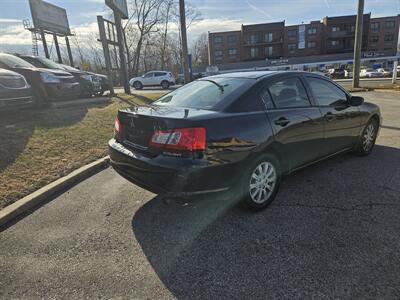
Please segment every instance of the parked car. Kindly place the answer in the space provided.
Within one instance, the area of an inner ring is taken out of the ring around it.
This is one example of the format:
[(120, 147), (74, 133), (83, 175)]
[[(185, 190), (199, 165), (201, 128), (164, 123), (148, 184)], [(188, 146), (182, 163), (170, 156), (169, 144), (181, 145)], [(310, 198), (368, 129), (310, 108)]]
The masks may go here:
[(319, 74), (318, 75), (324, 76), (331, 79), (332, 77), (332, 75), (328, 72), (314, 71), (311, 73), (315, 74)]
[(100, 80), (96, 74), (90, 72), (82, 71), (80, 70), (67, 65), (61, 64), (59, 64), (63, 69), (71, 73), (77, 79), (80, 84), (81, 88), (81, 97), (90, 97), (93, 95), (95, 95), (100, 92), (102, 88)]
[(331, 78), (338, 79), (343, 79), (345, 76), (345, 69), (329, 69), (329, 74), (333, 77)]
[(33, 99), (31, 87), (23, 76), (15, 72), (8, 70), (4, 69), (0, 69), (0, 110), (4, 110), (12, 108), (32, 107), (33, 103)]
[(87, 72), (90, 74), (94, 75), (96, 79), (96, 81), (98, 81), (100, 85), (100, 90), (95, 93), (96, 96), (102, 96), (105, 92), (110, 90), (110, 83), (108, 77), (108, 76), (101, 74)]
[(113, 168), (121, 175), (132, 182), (155, 193), (177, 197), (232, 190), (252, 209), (259, 210), (269, 205), (277, 193), (282, 176), (335, 154), (351, 151), (358, 155), (367, 155), (372, 151), (379, 128), (381, 118), (378, 106), (364, 102), (363, 97), (353, 96), (340, 86), (326, 77), (306, 72), (259, 71), (224, 74), (197, 80), (161, 97), (150, 106), (129, 108), (120, 110), (115, 121), (115, 136), (109, 142), (109, 152)]
[(381, 73), (381, 76), (384, 77), (391, 77), (393, 73), (393, 70), (392, 70), (388, 68), (380, 68), (376, 70), (378, 71), (377, 72)]
[(19, 57), (25, 60), (35, 66), (39, 68), (46, 68), (56, 70), (63, 70), (73, 75), (77, 82), (79, 82), (80, 90), (80, 97), (89, 97), (94, 94), (95, 90), (94, 85), (92, 81), (92, 76), (78, 69), (65, 65), (56, 63), (49, 59), (43, 57), (24, 55), (19, 55)]
[(153, 71), (145, 74), (139, 77), (135, 77), (131, 79), (130, 78), (129, 84), (136, 89), (141, 89), (146, 86), (160, 86), (164, 89), (168, 89), (171, 85), (175, 85), (175, 80), (171, 72), (159, 71)]
[(31, 86), (35, 102), (39, 105), (44, 102), (53, 100), (55, 101), (65, 99), (74, 99), (78, 97), (80, 93), (80, 89), (79, 84), (71, 74), (66, 71), (43, 68), (38, 68), (26, 61), (13, 55), (4, 53), (0, 53), (0, 68), (3, 68), (14, 71), (24, 76), (27, 81)]
[(376, 70), (375, 70), (371, 68), (367, 68), (365, 69), (361, 69), (360, 73), (360, 77), (369, 78), (374, 78), (383, 77), (381, 73)]
[(345, 73), (345, 78), (353, 78), (353, 72), (351, 70), (347, 70), (346, 68)]

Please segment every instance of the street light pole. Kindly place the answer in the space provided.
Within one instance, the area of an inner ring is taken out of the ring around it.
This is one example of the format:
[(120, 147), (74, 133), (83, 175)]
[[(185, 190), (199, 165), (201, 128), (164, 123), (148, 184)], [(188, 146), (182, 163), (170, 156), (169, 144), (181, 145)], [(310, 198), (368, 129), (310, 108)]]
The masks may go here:
[(186, 23), (185, 8), (185, 4), (184, 0), (179, 0), (180, 19), (181, 33), (182, 53), (182, 59), (184, 78), (185, 84), (190, 82), (189, 68), (188, 63), (188, 53), (187, 40)]
[(364, 0), (359, 0), (358, 3), (358, 9), (356, 25), (355, 41), (354, 50), (353, 76), (352, 86), (355, 88), (359, 87), (360, 66), (361, 56), (362, 43), (363, 31), (363, 18), (364, 4)]

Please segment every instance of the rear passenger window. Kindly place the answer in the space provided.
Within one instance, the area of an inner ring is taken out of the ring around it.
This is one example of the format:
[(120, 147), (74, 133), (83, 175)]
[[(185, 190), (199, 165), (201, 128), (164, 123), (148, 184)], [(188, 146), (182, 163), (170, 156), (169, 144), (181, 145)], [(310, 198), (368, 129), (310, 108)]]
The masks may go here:
[(266, 87), (261, 93), (260, 95), (262, 100), (263, 101), (266, 108), (269, 109), (274, 108), (273, 100), (272, 99), (268, 89)]
[(164, 76), (167, 74), (163, 72), (155, 72), (155, 77), (159, 77)]
[(276, 82), (269, 86), (269, 90), (271, 94), (276, 108), (306, 107), (311, 105), (307, 95), (304, 87), (300, 79), (293, 77)]
[(310, 86), (311, 90), (313, 94), (320, 106), (333, 106), (336, 104), (342, 103), (347, 100), (347, 96), (345, 92), (333, 84), (325, 80), (316, 78), (308, 77), (307, 80)]
[(229, 110), (229, 111), (234, 112), (251, 112), (264, 111), (265, 107), (257, 94), (253, 92), (248, 92), (234, 102), (231, 106)]

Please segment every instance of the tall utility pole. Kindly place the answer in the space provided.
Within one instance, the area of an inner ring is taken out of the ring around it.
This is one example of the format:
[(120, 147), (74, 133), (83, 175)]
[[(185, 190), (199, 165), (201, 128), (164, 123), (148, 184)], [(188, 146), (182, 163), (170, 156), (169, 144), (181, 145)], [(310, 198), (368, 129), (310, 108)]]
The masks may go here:
[(360, 66), (361, 56), (362, 43), (363, 31), (363, 18), (364, 4), (364, 0), (358, 0), (358, 9), (356, 25), (355, 41), (354, 50), (353, 76), (353, 80), (352, 84), (353, 88), (355, 88), (359, 87)]
[(182, 53), (182, 60), (183, 66), (184, 78), (185, 84), (189, 82), (190, 82), (189, 68), (188, 63), (188, 53), (187, 40), (186, 23), (185, 8), (185, 4), (184, 0), (179, 0), (180, 18), (181, 33)]

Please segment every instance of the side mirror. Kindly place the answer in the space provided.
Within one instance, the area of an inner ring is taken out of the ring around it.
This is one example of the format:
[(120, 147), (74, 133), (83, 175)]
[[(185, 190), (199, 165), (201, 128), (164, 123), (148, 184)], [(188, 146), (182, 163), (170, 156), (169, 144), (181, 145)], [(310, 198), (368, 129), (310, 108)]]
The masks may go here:
[(349, 104), (352, 106), (359, 106), (363, 104), (364, 100), (364, 98), (359, 96), (351, 96), (349, 100)]

